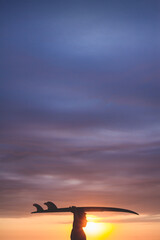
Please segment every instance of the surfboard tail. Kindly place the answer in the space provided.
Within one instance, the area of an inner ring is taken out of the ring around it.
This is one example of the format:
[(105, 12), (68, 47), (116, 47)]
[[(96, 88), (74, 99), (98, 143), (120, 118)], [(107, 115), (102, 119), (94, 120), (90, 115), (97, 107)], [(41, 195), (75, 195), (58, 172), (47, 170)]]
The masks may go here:
[(71, 212), (70, 208), (57, 208), (57, 207), (53, 202), (49, 201), (44, 203), (47, 207), (47, 209), (43, 209), (39, 204), (35, 203), (34, 202), (33, 206), (36, 207), (36, 211), (31, 212), (32, 214), (37, 213), (47, 213), (54, 212), (52, 213), (57, 212)]
[(35, 206), (37, 210), (35, 213), (39, 213), (44, 211), (44, 210), (39, 204), (35, 203), (32, 205)]

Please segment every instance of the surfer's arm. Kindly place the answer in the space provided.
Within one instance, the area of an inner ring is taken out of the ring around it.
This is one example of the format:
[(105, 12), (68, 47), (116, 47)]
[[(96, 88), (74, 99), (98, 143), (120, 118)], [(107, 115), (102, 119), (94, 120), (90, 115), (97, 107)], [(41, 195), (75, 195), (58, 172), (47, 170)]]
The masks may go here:
[(73, 227), (75, 227), (79, 225), (79, 216), (77, 208), (75, 206), (71, 206), (73, 207), (70, 207), (72, 214), (73, 212), (74, 218), (73, 223)]

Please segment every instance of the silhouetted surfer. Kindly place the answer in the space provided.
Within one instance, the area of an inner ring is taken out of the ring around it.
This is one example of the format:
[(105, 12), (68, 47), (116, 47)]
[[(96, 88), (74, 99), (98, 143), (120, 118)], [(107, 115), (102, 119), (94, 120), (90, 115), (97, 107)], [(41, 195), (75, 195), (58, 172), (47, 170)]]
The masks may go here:
[(89, 212), (96, 211), (96, 212), (103, 211), (123, 212), (131, 213), (133, 214), (137, 214), (137, 215), (139, 214), (135, 212), (130, 210), (120, 208), (108, 207), (75, 207), (75, 206), (67, 208), (57, 208), (57, 207), (53, 202), (47, 201), (49, 202), (43, 203), (49, 208), (47, 209), (43, 209), (39, 204), (35, 203), (32, 205), (36, 207), (37, 211), (31, 212), (34, 213), (49, 213), (53, 212), (57, 213), (64, 212), (72, 212), (74, 215), (73, 228), (71, 234), (71, 240), (86, 240), (86, 237), (83, 227), (86, 227), (87, 221), (85, 212)]
[(87, 223), (86, 214), (84, 211), (80, 211), (75, 207), (71, 207), (71, 211), (73, 212), (74, 216), (73, 226), (71, 234), (71, 240), (86, 240), (86, 236), (84, 232), (83, 227), (85, 227)]

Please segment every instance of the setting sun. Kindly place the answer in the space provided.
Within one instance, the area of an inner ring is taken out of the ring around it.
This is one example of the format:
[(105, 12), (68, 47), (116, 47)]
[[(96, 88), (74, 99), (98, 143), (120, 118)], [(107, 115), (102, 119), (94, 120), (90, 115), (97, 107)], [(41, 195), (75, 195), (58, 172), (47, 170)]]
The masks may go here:
[(91, 217), (87, 217), (88, 221), (87, 225), (84, 229), (84, 230), (87, 235), (88, 236), (101, 237), (101, 240), (104, 235), (105, 237), (111, 233), (113, 229), (113, 225), (109, 223), (98, 223), (96, 222), (97, 218)]

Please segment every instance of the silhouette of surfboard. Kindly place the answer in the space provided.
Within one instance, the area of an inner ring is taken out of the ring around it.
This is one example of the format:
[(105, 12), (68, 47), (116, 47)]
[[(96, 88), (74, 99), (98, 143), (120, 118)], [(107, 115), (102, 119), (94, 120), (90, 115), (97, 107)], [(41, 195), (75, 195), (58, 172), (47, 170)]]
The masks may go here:
[[(91, 206), (93, 207), (77, 207), (75, 208), (79, 211), (88, 212), (102, 212), (106, 211), (117, 212), (123, 212), (130, 213), (134, 214), (139, 215), (139, 214), (133, 211), (126, 209), (121, 208), (107, 207), (97, 207)], [(57, 208), (57, 206), (52, 202), (45, 202), (47, 203), (43, 203), (47, 206), (47, 209), (43, 209), (40, 205), (35, 203), (36, 204), (33, 204), (37, 209), (38, 210), (30, 213), (45, 213), (54, 212), (52, 213), (61, 212), (72, 212), (72, 208), (71, 207), (67, 208)]]

